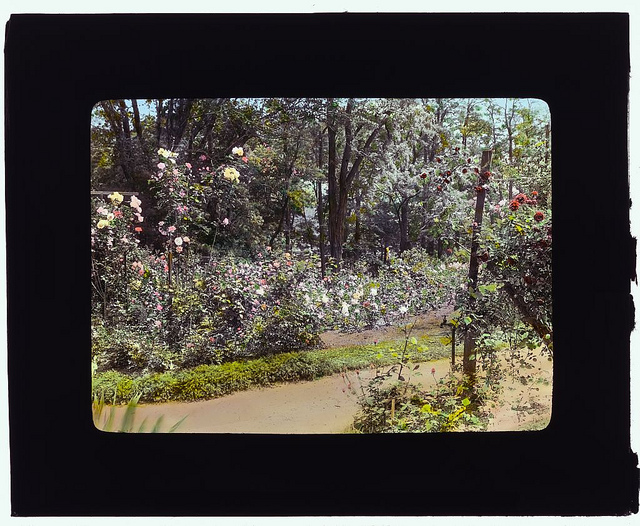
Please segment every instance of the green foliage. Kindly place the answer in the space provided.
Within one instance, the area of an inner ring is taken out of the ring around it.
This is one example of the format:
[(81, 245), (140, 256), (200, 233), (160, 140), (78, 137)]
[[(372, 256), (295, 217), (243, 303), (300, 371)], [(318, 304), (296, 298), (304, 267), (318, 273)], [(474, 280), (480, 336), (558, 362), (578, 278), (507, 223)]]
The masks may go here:
[(253, 333), (248, 340), (247, 353), (254, 356), (259, 356), (284, 352), (310, 349), (318, 346), (320, 342), (319, 334), (321, 326), (317, 317), (290, 303), (288, 303), (273, 309), (269, 315), (261, 319), (257, 319), (253, 326)]
[[(323, 350), (299, 352), (289, 352), (250, 360), (229, 362), (218, 365), (202, 365), (189, 369), (146, 374), (136, 377), (113, 371), (95, 374), (93, 381), (93, 395), (123, 404), (134, 395), (139, 395), (142, 402), (188, 401), (219, 397), (237, 391), (254, 387), (267, 386), (279, 382), (309, 380), (345, 371), (390, 365), (397, 362), (392, 350), (402, 344), (402, 340), (363, 346), (354, 346)], [(448, 349), (438, 344), (435, 338), (421, 341), (419, 346), (407, 353), (406, 358), (414, 362), (440, 358), (448, 355)]]
[(483, 398), (469, 394), (474, 392), (470, 386), (452, 375), (438, 381), (434, 388), (427, 390), (405, 381), (390, 382), (385, 375), (378, 375), (365, 386), (361, 386), (359, 398), (361, 409), (355, 419), (353, 427), (359, 433), (404, 433), (449, 432), (461, 429), (481, 429), (486, 427), (487, 417), (482, 408)]
[(179, 356), (152, 335), (135, 328), (127, 328), (107, 327), (101, 324), (97, 324), (92, 327), (92, 358), (96, 363), (97, 371), (115, 370), (130, 373), (138, 373), (146, 371), (161, 371), (173, 368), (179, 361)]

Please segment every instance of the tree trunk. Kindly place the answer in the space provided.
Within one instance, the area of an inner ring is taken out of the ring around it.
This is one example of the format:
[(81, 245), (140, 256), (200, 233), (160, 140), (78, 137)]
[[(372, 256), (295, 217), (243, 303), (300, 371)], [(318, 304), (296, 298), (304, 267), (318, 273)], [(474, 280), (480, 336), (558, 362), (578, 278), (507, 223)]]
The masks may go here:
[[(483, 188), (477, 195), (472, 236), (469, 271), (468, 275), (469, 281), (469, 289), (472, 294), (476, 294), (478, 290), (478, 272), (479, 268), (478, 255), (478, 250), (480, 243), (480, 237), (485, 199), (486, 199), (486, 190)], [(463, 372), (473, 381), (475, 380), (476, 370), (476, 341), (478, 334), (472, 322), (467, 328), (465, 335), (463, 357)], [(478, 185), (482, 184), (482, 175), (485, 171), (489, 171), (491, 165), (492, 151), (483, 151)], [(475, 298), (470, 294), (468, 300), (468, 305), (469, 311), (472, 311), (475, 304)]]
[(409, 244), (408, 235), (408, 231), (409, 221), (408, 217), (409, 211), (409, 200), (405, 198), (402, 202), (400, 208), (399, 220), (400, 232), (400, 245), (399, 249), (401, 253), (410, 248)]
[[(322, 181), (318, 180), (317, 183), (317, 212), (319, 236), (319, 247), (321, 270), (321, 277), (324, 279), (326, 272), (325, 236), (324, 225), (324, 209), (323, 196)], [(318, 139), (318, 168), (321, 170), (323, 166), (323, 132), (320, 131)]]
[(130, 99), (132, 105), (134, 117), (134, 128), (137, 135), (138, 140), (142, 145), (143, 139), (143, 131), (141, 123), (140, 115), (139, 110), (136, 99)]
[(359, 244), (361, 240), (361, 195), (362, 193), (360, 189), (358, 189), (356, 194), (355, 211), (355, 219), (354, 242), (354, 248), (357, 253)]
[(345, 238), (345, 223), (348, 208), (347, 204), (349, 192), (358, 176), (361, 164), (382, 127), (387, 121), (381, 122), (370, 134), (355, 156), (349, 169), (349, 164), (352, 157), (354, 135), (352, 127), (352, 113), (355, 106), (355, 99), (349, 99), (344, 113), (344, 121), (345, 143), (339, 173), (337, 168), (336, 142), (337, 132), (336, 106), (333, 99), (327, 99), (327, 106), (328, 147), (329, 151), (328, 168), (329, 214), (329, 238), (331, 255), (338, 263), (342, 258), (342, 249)]
[(161, 135), (162, 129), (163, 107), (163, 99), (158, 99), (156, 102), (156, 144), (159, 148), (162, 145), (161, 140), (162, 139)]
[[(282, 209), (279, 222), (277, 227), (275, 231), (270, 239), (269, 245), (274, 246), (275, 241), (278, 236), (282, 231), (284, 226), (286, 232), (288, 228), (288, 221), (287, 216), (288, 212), (289, 198), (288, 193), (287, 193)], [(287, 222), (285, 225), (285, 221)]]

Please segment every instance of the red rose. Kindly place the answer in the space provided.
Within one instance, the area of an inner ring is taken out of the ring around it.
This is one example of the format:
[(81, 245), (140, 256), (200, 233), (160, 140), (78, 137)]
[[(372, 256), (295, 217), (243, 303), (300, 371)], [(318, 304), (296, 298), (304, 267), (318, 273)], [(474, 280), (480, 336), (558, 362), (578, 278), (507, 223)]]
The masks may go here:
[(466, 174), (468, 171), (465, 167), (462, 171), (463, 174)]
[(436, 160), (439, 164), (440, 163), (442, 162), (441, 158), (437, 157), (436, 156)]
[(527, 197), (525, 194), (521, 193), (517, 195), (516, 195), (514, 199), (516, 201), (520, 203), (520, 204), (524, 203), (527, 199)]
[(488, 180), (490, 178), (491, 174), (489, 171), (485, 171), (484, 173), (483, 171), (482, 177), (486, 180)]
[(534, 191), (530, 194), (534, 197), (537, 197), (538, 196), (538, 192), (536, 191)]
[(437, 188), (438, 191), (442, 191), (442, 186), (440, 185), (438, 185)]
[(538, 222), (543, 220), (544, 219), (544, 215), (542, 212), (538, 211), (534, 214), (534, 220), (538, 221)]
[(447, 177), (448, 176), (451, 176), (452, 172), (450, 170), (446, 172)]
[(476, 186), (475, 189), (475, 191), (479, 193), (479, 192), (483, 191), (484, 188), (481, 186)]
[(519, 209), (520, 203), (516, 200), (515, 199), (510, 203), (509, 208), (513, 211), (515, 211)]
[(468, 164), (471, 163), (471, 158), (468, 158), (467, 161)]
[(426, 179), (427, 175), (426, 173), (422, 173), (420, 176), (422, 179)]

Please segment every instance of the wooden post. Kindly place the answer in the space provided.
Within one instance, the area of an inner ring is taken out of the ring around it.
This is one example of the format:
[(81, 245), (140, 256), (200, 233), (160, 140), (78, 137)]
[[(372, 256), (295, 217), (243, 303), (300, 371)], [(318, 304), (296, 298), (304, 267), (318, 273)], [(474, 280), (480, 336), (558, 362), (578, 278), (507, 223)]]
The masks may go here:
[[(470, 261), (468, 278), (469, 282), (469, 291), (468, 306), (471, 311), (475, 303), (474, 295), (478, 293), (478, 271), (479, 267), (478, 256), (478, 250), (480, 243), (480, 236), (486, 192), (483, 186), (487, 181), (483, 176), (484, 173), (489, 171), (491, 166), (492, 150), (483, 151), (478, 186), (483, 187), (477, 192), (477, 196), (472, 234)], [(470, 377), (473, 382), (476, 372), (476, 357), (475, 355), (477, 331), (471, 323), (467, 328), (465, 335), (463, 357), (463, 372)]]

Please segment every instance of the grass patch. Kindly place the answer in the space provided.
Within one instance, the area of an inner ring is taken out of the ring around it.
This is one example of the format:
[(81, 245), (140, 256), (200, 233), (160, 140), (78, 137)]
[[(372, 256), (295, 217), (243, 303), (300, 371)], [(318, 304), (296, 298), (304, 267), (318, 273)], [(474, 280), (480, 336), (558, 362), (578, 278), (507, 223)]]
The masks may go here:
[[(383, 366), (397, 363), (404, 347), (404, 339), (392, 340), (374, 345), (350, 346), (328, 349), (284, 353), (250, 360), (231, 362), (219, 365), (204, 365), (184, 370), (135, 376), (112, 371), (97, 374), (93, 379), (92, 396), (112, 400), (116, 404), (122, 404), (137, 396), (140, 402), (192, 401), (215, 398), (254, 387), (261, 387), (283, 382), (311, 380), (348, 370), (362, 369), (371, 366)], [(418, 345), (408, 345), (407, 360), (416, 363), (450, 357), (450, 347), (444, 345), (435, 337), (420, 338)]]

